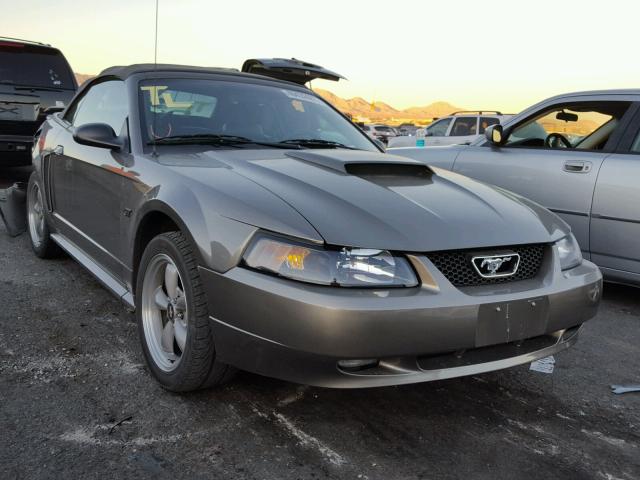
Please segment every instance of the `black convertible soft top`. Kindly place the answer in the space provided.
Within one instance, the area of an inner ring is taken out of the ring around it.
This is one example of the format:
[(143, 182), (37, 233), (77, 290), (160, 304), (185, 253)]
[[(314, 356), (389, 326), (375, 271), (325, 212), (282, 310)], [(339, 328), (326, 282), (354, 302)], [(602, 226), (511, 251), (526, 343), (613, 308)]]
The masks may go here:
[(339, 81), (343, 76), (317, 65), (297, 59), (274, 58), (270, 59), (250, 59), (245, 61), (241, 71), (231, 68), (208, 67), (170, 64), (136, 64), (125, 66), (112, 66), (102, 71), (97, 77), (115, 77), (123, 80), (134, 74), (155, 72), (176, 72), (228, 74), (253, 77), (258, 76), (294, 83), (301, 85), (318, 78), (335, 81)]
[(126, 66), (114, 66), (104, 69), (98, 76), (100, 77), (107, 76), (119, 78), (123, 80), (135, 74), (152, 72), (156, 71), (161, 72), (178, 72), (201, 73), (217, 73), (215, 74), (226, 73), (243, 75), (237, 69), (209, 67), (170, 64), (157, 64), (149, 63), (147, 64), (134, 64)]

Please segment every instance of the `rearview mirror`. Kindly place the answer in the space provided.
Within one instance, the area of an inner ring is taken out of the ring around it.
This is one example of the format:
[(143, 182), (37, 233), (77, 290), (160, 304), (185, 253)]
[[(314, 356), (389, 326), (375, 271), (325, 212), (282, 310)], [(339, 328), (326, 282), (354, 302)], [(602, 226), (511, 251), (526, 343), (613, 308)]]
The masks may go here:
[(556, 114), (556, 119), (559, 120), (567, 122), (577, 122), (578, 120), (578, 115), (574, 113), (564, 112), (566, 111), (561, 111)]
[(122, 146), (122, 142), (115, 133), (112, 127), (103, 123), (89, 123), (76, 128), (72, 138), (79, 144), (101, 148), (105, 148), (113, 150), (119, 150)]
[(485, 136), (487, 140), (491, 143), (495, 145), (501, 145), (503, 141), (503, 128), (501, 124), (497, 124), (489, 126), (485, 130)]

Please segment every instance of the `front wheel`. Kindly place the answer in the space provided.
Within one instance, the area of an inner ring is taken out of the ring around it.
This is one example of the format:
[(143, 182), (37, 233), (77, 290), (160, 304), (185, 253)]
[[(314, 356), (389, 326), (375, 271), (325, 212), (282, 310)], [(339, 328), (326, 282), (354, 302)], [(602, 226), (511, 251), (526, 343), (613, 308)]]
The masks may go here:
[(148, 245), (141, 260), (136, 287), (136, 313), (140, 338), (144, 354), (151, 371), (162, 386), (171, 391), (189, 391), (218, 385), (230, 378), (234, 372), (233, 368), (217, 360), (206, 300), (197, 268), (197, 263), (189, 242), (181, 232), (170, 232), (156, 236)]
[(36, 255), (41, 258), (52, 258), (61, 255), (62, 251), (59, 246), (55, 243), (51, 237), (45, 214), (45, 208), (43, 200), (43, 192), (40, 184), (37, 179), (35, 172), (30, 175), (27, 190), (27, 211), (28, 229), (30, 241), (33, 250)]

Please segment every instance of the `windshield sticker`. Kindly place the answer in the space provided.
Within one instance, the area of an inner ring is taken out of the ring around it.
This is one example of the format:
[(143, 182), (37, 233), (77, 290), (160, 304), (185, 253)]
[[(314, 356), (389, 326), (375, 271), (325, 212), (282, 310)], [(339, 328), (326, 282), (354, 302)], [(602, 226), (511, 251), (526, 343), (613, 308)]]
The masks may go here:
[(168, 88), (168, 86), (142, 86), (140, 90), (149, 92), (150, 100), (152, 106), (156, 107), (164, 104), (168, 109), (187, 110), (193, 106), (193, 102), (187, 102), (189, 101), (181, 102), (175, 100), (175, 92), (165, 92)]
[(288, 97), (295, 100), (304, 101), (317, 104), (322, 104), (321, 100), (313, 95), (301, 92), (283, 89), (282, 88), (282, 92)]
[(49, 69), (49, 76), (51, 81), (53, 85), (58, 86), (60, 86), (62, 83), (59, 78), (59, 76), (53, 69)]
[(294, 109), (299, 112), (304, 113), (305, 111), (303, 103), (299, 100), (292, 100), (291, 103)]
[(169, 86), (143, 86), (139, 88), (143, 91), (149, 92), (150, 99), (151, 105), (156, 106), (160, 104), (159, 94), (162, 90), (166, 90)]

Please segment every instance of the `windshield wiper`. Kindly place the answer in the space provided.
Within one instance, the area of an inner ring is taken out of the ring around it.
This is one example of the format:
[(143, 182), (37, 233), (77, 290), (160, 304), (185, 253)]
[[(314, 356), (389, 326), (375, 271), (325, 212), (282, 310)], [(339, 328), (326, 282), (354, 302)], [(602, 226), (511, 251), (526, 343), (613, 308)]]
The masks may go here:
[(193, 135), (176, 135), (159, 138), (148, 142), (148, 145), (156, 144), (165, 145), (179, 145), (198, 144), (211, 145), (232, 146), (247, 145), (251, 144), (276, 148), (292, 148), (291, 146), (280, 143), (259, 141), (240, 136), (215, 134), (197, 134)]
[(334, 148), (343, 148), (353, 150), (359, 150), (358, 148), (350, 147), (338, 142), (330, 141), (322, 139), (315, 139), (301, 138), (299, 139), (291, 139), (280, 142), (281, 144), (290, 145), (296, 145), (304, 147)]
[(50, 87), (26, 86), (15, 86), (14, 88), (15, 90), (30, 91), (45, 91), (60, 92), (64, 91), (63, 89), (59, 88)]

